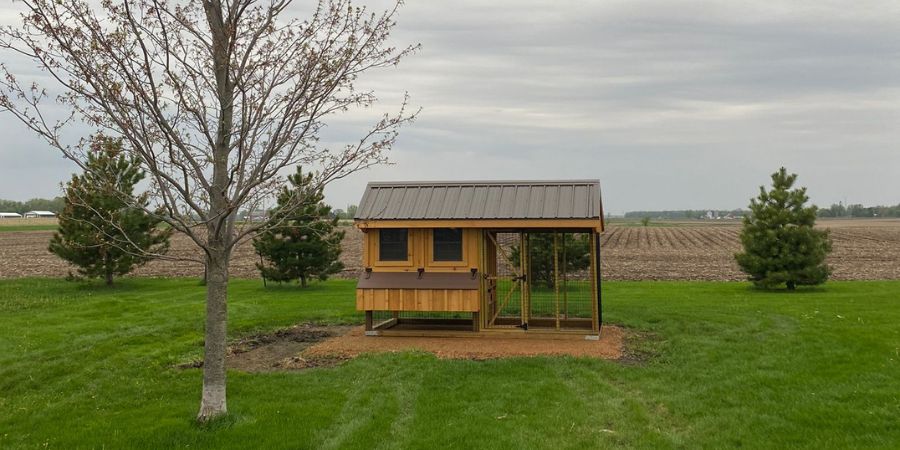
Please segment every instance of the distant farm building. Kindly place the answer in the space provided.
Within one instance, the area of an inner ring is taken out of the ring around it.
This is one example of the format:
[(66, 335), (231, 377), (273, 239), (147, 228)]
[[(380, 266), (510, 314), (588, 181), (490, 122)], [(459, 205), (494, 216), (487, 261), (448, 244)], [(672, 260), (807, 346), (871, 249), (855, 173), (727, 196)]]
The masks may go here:
[(355, 216), (355, 225), (364, 232), (363, 271), (357, 286), (357, 309), (365, 312), (367, 334), (420, 335), (545, 335), (598, 338), (601, 326), (599, 233), (604, 229), (599, 182), (595, 180), (566, 181), (406, 182), (369, 183)]
[(247, 222), (264, 222), (269, 219), (267, 210), (252, 210), (254, 211), (247, 212), (243, 214), (242, 219)]
[(48, 211), (29, 211), (24, 214), (24, 218), (55, 218), (56, 214), (52, 212)]
[(4, 219), (21, 218), (22, 216), (23, 215), (13, 212), (0, 212), (0, 219)]

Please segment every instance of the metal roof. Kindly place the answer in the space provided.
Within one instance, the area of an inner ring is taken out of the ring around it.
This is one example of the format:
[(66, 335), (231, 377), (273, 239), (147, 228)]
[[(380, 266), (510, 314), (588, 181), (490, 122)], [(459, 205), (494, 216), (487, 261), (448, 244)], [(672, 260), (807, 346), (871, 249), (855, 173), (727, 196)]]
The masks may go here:
[(599, 180), (554, 180), (550, 181), (456, 181), (434, 182), (372, 182), (368, 184), (355, 216), (357, 220), (461, 219), (586, 219), (601, 218), (602, 213)]

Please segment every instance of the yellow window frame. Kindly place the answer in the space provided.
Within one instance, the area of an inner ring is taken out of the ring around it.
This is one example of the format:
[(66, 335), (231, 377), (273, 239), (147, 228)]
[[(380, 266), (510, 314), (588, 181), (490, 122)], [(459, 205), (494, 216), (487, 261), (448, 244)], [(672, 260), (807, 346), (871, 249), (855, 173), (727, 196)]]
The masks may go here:
[(435, 261), (434, 256), (434, 229), (428, 229), (426, 235), (426, 260), (429, 266), (440, 267), (468, 267), (468, 247), (467, 243), (469, 232), (465, 229), (461, 229), (461, 260), (455, 261)]

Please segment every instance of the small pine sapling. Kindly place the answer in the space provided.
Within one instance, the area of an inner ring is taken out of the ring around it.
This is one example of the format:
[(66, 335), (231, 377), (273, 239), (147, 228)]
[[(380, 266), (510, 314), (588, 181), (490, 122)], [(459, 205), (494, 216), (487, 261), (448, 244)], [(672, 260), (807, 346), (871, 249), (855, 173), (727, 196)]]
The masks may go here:
[(824, 260), (832, 247), (828, 230), (815, 229), (816, 206), (806, 206), (808, 199), (805, 188), (792, 189), (797, 178), (797, 174), (788, 174), (784, 167), (772, 175), (772, 189), (768, 191), (761, 185), (759, 197), (751, 200), (750, 207), (751, 213), (744, 218), (741, 236), (744, 251), (735, 255), (738, 264), (756, 286), (769, 289), (784, 286), (790, 291), (801, 285), (816, 285), (825, 283), (831, 272)]
[(344, 232), (337, 229), (339, 219), (331, 213), (331, 207), (325, 204), (322, 188), (315, 184), (313, 174), (304, 175), (298, 166), (297, 173), (288, 177), (290, 185), (283, 188), (278, 198), (278, 204), (270, 216), (271, 225), (253, 239), (253, 246), (266, 262), (256, 264), (264, 279), (280, 282), (299, 281), (302, 287), (307, 287), (310, 279), (326, 280), (330, 275), (340, 272), (344, 266), (339, 260)]
[(84, 174), (74, 175), (66, 186), (63, 210), (58, 214), (59, 228), (50, 241), (49, 250), (77, 267), (80, 275), (89, 278), (103, 278), (108, 286), (112, 284), (114, 277), (129, 273), (135, 268), (166, 252), (169, 247), (170, 228), (160, 228), (161, 221), (144, 211), (149, 202), (147, 194), (135, 195), (134, 188), (145, 176), (137, 161), (126, 157), (120, 140), (102, 136), (93, 138), (92, 151), (88, 157)]

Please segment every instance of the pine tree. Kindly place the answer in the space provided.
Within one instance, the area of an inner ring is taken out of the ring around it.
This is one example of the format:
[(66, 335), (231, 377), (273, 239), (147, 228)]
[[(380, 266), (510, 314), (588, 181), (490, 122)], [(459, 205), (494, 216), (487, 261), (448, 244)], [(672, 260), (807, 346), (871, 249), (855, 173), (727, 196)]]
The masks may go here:
[(259, 234), (253, 241), (254, 247), (266, 262), (257, 264), (263, 278), (280, 282), (299, 280), (302, 287), (307, 287), (310, 279), (326, 280), (329, 275), (340, 272), (344, 266), (339, 260), (344, 232), (336, 230), (338, 218), (331, 215), (331, 207), (323, 203), (324, 197), (322, 189), (314, 184), (313, 174), (304, 175), (298, 166), (297, 173), (288, 177), (290, 185), (282, 190), (278, 199), (278, 206), (272, 212), (270, 220), (275, 225)]
[(735, 255), (738, 264), (756, 286), (764, 288), (786, 286), (790, 291), (801, 285), (816, 285), (824, 283), (830, 275), (830, 269), (825, 263), (825, 258), (832, 249), (828, 230), (814, 229), (817, 207), (806, 205), (808, 198), (805, 188), (792, 189), (797, 178), (797, 174), (788, 174), (784, 167), (772, 175), (772, 188), (769, 192), (761, 185), (759, 197), (751, 200), (750, 207), (751, 213), (744, 218), (741, 239), (744, 251)]
[(93, 139), (85, 170), (82, 175), (74, 175), (66, 187), (63, 209), (58, 216), (59, 228), (51, 240), (48, 250), (78, 267), (79, 275), (91, 278), (103, 278), (107, 285), (111, 285), (115, 276), (121, 276), (152, 259), (153, 255), (164, 254), (168, 249), (171, 230), (158, 228), (161, 222), (144, 211), (149, 202), (147, 193), (138, 196), (134, 195), (134, 186), (146, 176), (136, 160), (126, 158), (120, 140), (99, 136)]

